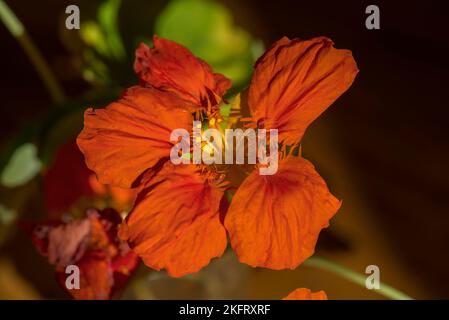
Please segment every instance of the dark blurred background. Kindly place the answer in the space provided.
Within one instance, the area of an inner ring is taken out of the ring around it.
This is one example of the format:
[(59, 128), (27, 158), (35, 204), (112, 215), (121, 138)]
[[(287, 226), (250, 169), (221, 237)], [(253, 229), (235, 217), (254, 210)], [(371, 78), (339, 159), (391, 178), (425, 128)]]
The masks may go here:
[[(333, 38), (336, 47), (351, 49), (361, 71), (353, 85), (309, 130), (304, 141), (304, 155), (313, 161), (336, 195), (343, 199), (343, 207), (328, 232), (320, 241), (324, 254), (363, 273), (365, 265), (376, 264), (381, 267), (381, 279), (418, 298), (449, 298), (449, 173), (446, 167), (449, 163), (449, 108), (448, 104), (449, 44), (449, 14), (444, 1), (254, 1), (220, 0), (232, 13), (235, 23), (268, 46), (282, 36), (306, 38), (323, 35)], [(0, 142), (4, 143), (17, 132), (22, 125), (46, 113), (52, 105), (48, 95), (19, 45), (4, 26), (0, 25), (1, 52), (0, 71), (2, 136)], [(68, 4), (79, 4), (82, 13), (93, 6), (90, 1), (59, 0), (23, 1), (7, 1), (27, 28), (28, 32), (61, 82), (67, 95), (74, 99), (86, 89), (87, 83), (64, 68), (65, 58), (70, 54), (60, 41), (60, 18)], [(127, 42), (125, 29), (132, 33), (136, 30), (151, 37), (154, 17), (167, 3), (163, 1), (124, 1), (120, 13), (120, 24), (123, 39)], [(259, 271), (250, 282), (249, 297), (277, 298), (296, 274), (289, 272)], [(379, 298), (368, 293), (361, 293), (343, 281), (329, 276), (329, 282), (341, 289), (331, 289), (332, 285), (323, 285), (329, 296), (337, 298)], [(371, 3), (380, 7), (380, 30), (366, 30), (365, 25), (365, 9)], [(312, 282), (314, 275), (300, 274), (297, 279)], [(15, 246), (9, 242), (2, 250), (10, 253)], [(19, 266), (20, 272), (27, 279), (26, 270)], [(43, 284), (30, 279), (38, 289)], [(337, 250), (328, 250), (334, 243)]]

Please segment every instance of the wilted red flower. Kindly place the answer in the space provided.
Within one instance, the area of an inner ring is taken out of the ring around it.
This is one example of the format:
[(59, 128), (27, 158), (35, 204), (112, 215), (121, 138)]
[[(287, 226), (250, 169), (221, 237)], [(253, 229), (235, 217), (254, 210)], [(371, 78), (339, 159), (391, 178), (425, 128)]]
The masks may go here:
[(283, 298), (283, 300), (328, 300), (326, 293), (324, 291), (320, 291), (315, 293), (311, 292), (311, 290), (306, 288), (298, 288), (289, 294), (287, 297)]
[[(86, 217), (68, 222), (50, 221), (39, 223), (21, 223), (22, 228), (30, 234), (34, 244), (40, 253), (47, 258), (50, 264), (54, 265), (57, 279), (60, 285), (75, 299), (109, 299), (119, 289), (124, 286), (127, 280), (138, 264), (138, 256), (122, 241), (117, 236), (117, 229), (122, 219), (114, 209), (106, 209), (102, 211), (91, 209), (86, 212)], [(66, 287), (66, 280), (68, 276), (66, 269), (70, 264), (79, 267), (80, 283), (80, 289), (70, 289)]]
[[(174, 143), (169, 140), (172, 129), (183, 128), (191, 132), (192, 120), (208, 119), (210, 123), (217, 123), (220, 119), (218, 104), (224, 91), (220, 84), (224, 76), (214, 75), (204, 62), (194, 57), (187, 49), (170, 41), (155, 38), (155, 50), (142, 46), (137, 52), (135, 68), (144, 86), (129, 88), (119, 101), (112, 103), (104, 109), (88, 109), (85, 113), (85, 126), (78, 138), (78, 144), (85, 156), (88, 167), (97, 173), (101, 182), (126, 187), (140, 187), (141, 191), (120, 232), (122, 238), (126, 240), (147, 265), (158, 270), (164, 268), (175, 277), (200, 270), (213, 258), (221, 255), (226, 247), (228, 232), (233, 247), (241, 261), (250, 265), (275, 269), (294, 268), (312, 254), (319, 234), (339, 208), (340, 202), (329, 191), (324, 181), (315, 170), (312, 164), (303, 158), (284, 153), (279, 162), (278, 172), (271, 176), (260, 176), (255, 169), (238, 188), (227, 213), (224, 192), (226, 185), (225, 176), (214, 166), (190, 164), (177, 166), (167, 161)], [(308, 125), (350, 86), (358, 70), (350, 51), (334, 49), (329, 39), (321, 37), (306, 41), (284, 38), (279, 41), (258, 60), (248, 93), (248, 102), (251, 115), (248, 125), (266, 129), (278, 129), (282, 149), (298, 145)]]
[(120, 212), (130, 210), (137, 194), (136, 190), (120, 188), (113, 186), (103, 185), (99, 183), (94, 172), (87, 168), (84, 158), (77, 145), (74, 139), (61, 146), (57, 151), (54, 159), (44, 174), (43, 178), (44, 186), (44, 194), (45, 204), (51, 219), (56, 219), (60, 218), (62, 214), (69, 211), (74, 207), (83, 211), (87, 208), (92, 207), (112, 207)]

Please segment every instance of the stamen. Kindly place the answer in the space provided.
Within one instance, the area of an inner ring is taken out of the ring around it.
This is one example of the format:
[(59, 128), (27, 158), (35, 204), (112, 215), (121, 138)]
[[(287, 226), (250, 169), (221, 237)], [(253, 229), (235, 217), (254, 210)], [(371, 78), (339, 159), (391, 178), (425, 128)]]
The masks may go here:
[(216, 188), (222, 191), (226, 190), (230, 184), (230, 182), (226, 180), (226, 176), (225, 171), (216, 169), (216, 166), (212, 165), (207, 165), (201, 164), (199, 165), (198, 165), (202, 176), (204, 177), (206, 181)]

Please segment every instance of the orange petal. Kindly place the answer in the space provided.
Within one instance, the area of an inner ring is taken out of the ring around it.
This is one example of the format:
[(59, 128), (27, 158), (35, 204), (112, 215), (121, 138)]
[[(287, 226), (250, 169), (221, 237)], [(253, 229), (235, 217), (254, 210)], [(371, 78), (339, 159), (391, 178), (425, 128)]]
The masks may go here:
[(85, 157), (87, 166), (97, 174), (100, 183), (113, 185), (125, 188), (137, 186), (139, 177), (148, 169), (154, 169), (160, 160), (168, 158), (173, 144), (170, 140), (170, 135), (173, 129), (180, 128), (191, 130), (192, 122), (192, 115), (188, 112), (181, 108), (175, 108), (184, 104), (181, 100), (170, 94), (150, 88), (132, 87), (127, 90), (122, 98), (103, 109), (89, 109), (85, 110), (84, 128), (78, 137), (78, 144)]
[(231, 81), (220, 74), (213, 74), (211, 67), (204, 61), (195, 57), (189, 50), (181, 45), (169, 40), (164, 39), (154, 36), (153, 40), (154, 48), (150, 48), (142, 42), (136, 51), (136, 59), (134, 65), (135, 71), (143, 83), (165, 91), (174, 92), (181, 98), (194, 104), (197, 109), (207, 106), (207, 102), (212, 92), (220, 97), (231, 87)]
[(267, 176), (261, 176), (257, 170), (247, 177), (237, 191), (232, 201), (225, 219), (225, 226), (229, 234), (232, 246), (236, 252), (240, 261), (255, 267), (264, 267), (275, 269), (295, 268), (306, 259), (313, 254), (316, 242), (321, 229), (328, 226), (328, 221), (340, 207), (340, 202), (329, 191), (324, 181), (315, 170), (310, 162), (302, 158), (290, 157), (280, 161), (278, 171), (275, 175)]
[(123, 240), (127, 240), (131, 247), (142, 259), (147, 266), (157, 270), (165, 268), (170, 275), (177, 277), (198, 271), (209, 263), (212, 258), (221, 256), (227, 246), (226, 232), (220, 221), (219, 213), (223, 192), (208, 183), (195, 165), (186, 165), (174, 166), (168, 162), (167, 167), (157, 174), (149, 186), (140, 193), (133, 209), (120, 229), (119, 235)]
[(99, 182), (96, 175), (93, 172), (89, 178), (89, 183), (92, 189), (98, 197), (111, 198), (111, 206), (119, 212), (128, 211), (131, 207), (137, 195), (137, 190), (104, 185)]
[(266, 129), (279, 129), (279, 141), (283, 141), (287, 144), (294, 144), (301, 139), (308, 125), (312, 122), (324, 111), (343, 93), (350, 87), (358, 71), (356, 64), (349, 50), (334, 49), (332, 40), (324, 37), (320, 37), (305, 41), (297, 39), (291, 40), (285, 37), (273, 45), (257, 62), (249, 90), (248, 102), (255, 121), (263, 122)]
[(75, 299), (80, 300), (106, 300), (111, 298), (113, 292), (114, 282), (113, 273), (111, 268), (109, 256), (104, 252), (100, 250), (95, 251), (88, 251), (76, 264), (80, 271), (80, 285), (79, 289), (68, 289), (66, 286), (66, 280), (69, 275), (64, 272), (58, 272), (56, 273), (59, 284)]
[(111, 260), (111, 266), (114, 273), (114, 285), (113, 290), (118, 290), (125, 286), (128, 280), (132, 273), (138, 266), (140, 260), (136, 254), (129, 248), (124, 241), (121, 246), (127, 248), (121, 252)]
[(306, 288), (298, 288), (289, 294), (287, 297), (283, 298), (283, 300), (328, 300), (326, 293), (324, 291), (320, 291), (315, 293), (311, 292), (311, 290)]
[(124, 211), (128, 211), (132, 205), (137, 195), (137, 190), (135, 189), (127, 189), (116, 187), (111, 187), (110, 190), (113, 206), (116, 210), (121, 212)]

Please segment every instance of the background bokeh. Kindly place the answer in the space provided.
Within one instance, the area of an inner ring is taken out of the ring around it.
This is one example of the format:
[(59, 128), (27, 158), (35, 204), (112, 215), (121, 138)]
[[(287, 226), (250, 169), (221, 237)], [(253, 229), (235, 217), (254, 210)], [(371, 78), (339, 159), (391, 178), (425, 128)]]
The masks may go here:
[[(30, 61), (15, 38), (0, 24), (1, 51), (0, 68), (1, 115), (0, 160), (3, 184), (0, 188), (0, 298), (67, 298), (54, 279), (52, 268), (36, 251), (27, 235), (17, 229), (16, 222), (22, 219), (43, 219), (48, 216), (45, 200), (43, 174), (52, 166), (56, 149), (75, 136), (82, 126), (82, 111), (89, 105), (102, 106), (113, 100), (123, 88), (137, 82), (132, 72), (133, 50), (140, 41), (150, 42), (153, 33), (181, 42), (219, 71), (232, 78), (236, 86), (234, 93), (247, 85), (254, 59), (281, 36), (308, 38), (323, 35), (332, 38), (336, 47), (351, 49), (361, 71), (352, 87), (310, 127), (303, 142), (303, 154), (315, 164), (335, 195), (343, 200), (343, 207), (320, 238), (317, 253), (362, 274), (368, 264), (380, 266), (381, 279), (415, 298), (432, 299), (449, 297), (449, 175), (446, 167), (449, 162), (449, 111), (447, 99), (449, 62), (448, 11), (444, 9), (444, 1), (242, 1), (236, 0), (204, 1), (98, 1), (52, 0), (32, 1), (16, 0), (7, 2), (25, 26), (30, 37), (40, 51), (63, 88), (66, 97), (60, 105), (52, 101)], [(238, 264), (231, 252), (222, 259), (217, 260), (198, 274), (181, 279), (170, 279), (163, 274), (140, 268), (123, 294), (123, 298), (281, 298), (297, 287), (325, 290), (332, 299), (377, 299), (383, 297), (325, 271), (304, 266), (292, 271), (274, 271), (251, 268)], [(81, 9), (81, 32), (64, 29), (65, 7), (76, 3)], [(370, 4), (378, 4), (381, 15), (381, 30), (365, 29), (365, 7)], [(74, 183), (69, 179), (65, 183), (69, 189)]]

